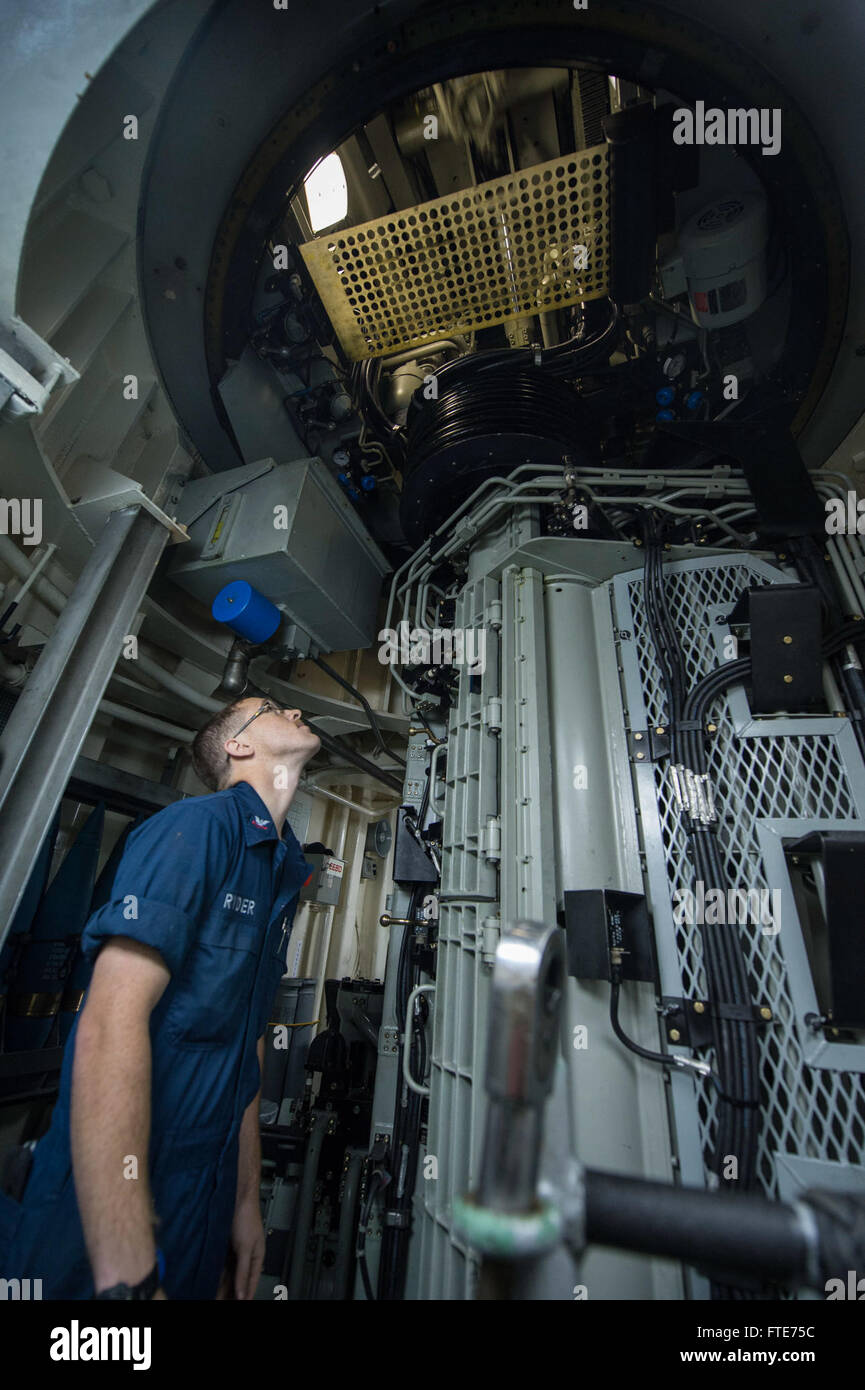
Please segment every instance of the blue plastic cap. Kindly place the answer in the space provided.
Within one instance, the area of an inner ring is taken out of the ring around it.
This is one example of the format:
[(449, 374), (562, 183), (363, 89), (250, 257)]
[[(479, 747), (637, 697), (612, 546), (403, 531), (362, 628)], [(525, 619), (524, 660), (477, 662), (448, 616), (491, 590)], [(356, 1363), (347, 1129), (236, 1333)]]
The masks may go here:
[(675, 397), (675, 389), (669, 385), (656, 390), (655, 397), (657, 403), (661, 406), (667, 406), (671, 405)]
[(370, 475), (365, 475), (361, 480), (361, 486), (364, 491), (371, 491), (375, 489), (376, 485), (376, 480), (374, 476)]
[(689, 410), (693, 410), (697, 409), (704, 399), (703, 392), (695, 389), (688, 394), (685, 399), (685, 405)]
[(282, 614), (273, 603), (244, 580), (236, 580), (224, 587), (216, 596), (212, 605), (212, 613), (214, 618), (228, 627), (240, 636), (255, 644), (263, 643), (275, 634), (282, 620)]
[(676, 419), (675, 414), (672, 410), (666, 409), (661, 409), (656, 414), (656, 421), (672, 421)]

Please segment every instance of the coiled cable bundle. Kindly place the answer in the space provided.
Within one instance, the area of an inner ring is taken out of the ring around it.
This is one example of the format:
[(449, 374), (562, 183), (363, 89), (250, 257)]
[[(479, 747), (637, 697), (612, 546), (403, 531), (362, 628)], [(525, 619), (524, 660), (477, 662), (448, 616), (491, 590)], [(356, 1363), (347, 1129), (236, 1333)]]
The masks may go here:
[(577, 452), (582, 420), (579, 398), (571, 385), (541, 368), (500, 363), (492, 370), (478, 370), (476, 358), (464, 358), (439, 374), (437, 399), (425, 400), (416, 392), (408, 412), (407, 466), (400, 511), (401, 523), (411, 543), (418, 546), (488, 477), (507, 474), (523, 463), (551, 464)]

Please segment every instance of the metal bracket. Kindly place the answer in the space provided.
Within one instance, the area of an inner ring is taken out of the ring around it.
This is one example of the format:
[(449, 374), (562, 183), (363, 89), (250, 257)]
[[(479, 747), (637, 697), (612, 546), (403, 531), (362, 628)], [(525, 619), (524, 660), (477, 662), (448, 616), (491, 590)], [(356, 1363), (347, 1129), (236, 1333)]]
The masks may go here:
[(385, 1225), (391, 1227), (395, 1227), (399, 1229), (406, 1229), (409, 1225), (411, 1213), (408, 1211), (402, 1212), (395, 1210), (387, 1210), (385, 1214)]
[[(10, 417), (42, 413), (51, 392), (61, 379), (66, 384), (79, 380), (80, 374), (68, 360), (62, 357), (36, 333), (17, 317), (13, 317), (8, 323), (0, 326), (7, 348), (0, 347), (0, 378), (11, 387), (12, 395), (5, 403), (6, 412)], [(8, 349), (15, 344), (28, 362), (25, 366)], [(37, 369), (43, 374), (41, 380), (32, 373)]]
[(670, 756), (670, 740), (667, 728), (660, 725), (646, 730), (628, 731), (628, 745), (630, 761), (638, 763), (656, 762)]
[(107, 468), (98, 469), (92, 491), (88, 495), (77, 500), (71, 507), (73, 513), (94, 541), (111, 513), (132, 506), (141, 507), (169, 530), (169, 543), (174, 544), (190, 540), (185, 526), (170, 517), (148, 497), (139, 483)]
[(755, 1005), (716, 1004), (708, 1001), (691, 1000), (667, 996), (663, 996), (661, 1001), (667, 1041), (677, 1045), (686, 1045), (696, 1050), (711, 1045), (713, 1041), (713, 1018), (753, 1022), (765, 1028), (772, 1020), (771, 1012), (768, 1008)]
[(379, 1049), (380, 1055), (389, 1055), (398, 1053), (399, 1049), (399, 1029), (396, 1027), (384, 1027), (380, 1030), (379, 1039)]

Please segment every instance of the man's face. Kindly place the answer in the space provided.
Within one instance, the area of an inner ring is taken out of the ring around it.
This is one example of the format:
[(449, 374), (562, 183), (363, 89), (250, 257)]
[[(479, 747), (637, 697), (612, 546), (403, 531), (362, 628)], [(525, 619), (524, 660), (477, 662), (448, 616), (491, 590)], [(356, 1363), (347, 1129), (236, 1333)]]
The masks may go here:
[(273, 701), (256, 697), (242, 700), (235, 708), (237, 733), (227, 740), (233, 746), (232, 737), (236, 737), (237, 743), (248, 747), (274, 761), (300, 753), (306, 753), (305, 761), (312, 757), (320, 746), (320, 738), (302, 721), (300, 709), (283, 709)]

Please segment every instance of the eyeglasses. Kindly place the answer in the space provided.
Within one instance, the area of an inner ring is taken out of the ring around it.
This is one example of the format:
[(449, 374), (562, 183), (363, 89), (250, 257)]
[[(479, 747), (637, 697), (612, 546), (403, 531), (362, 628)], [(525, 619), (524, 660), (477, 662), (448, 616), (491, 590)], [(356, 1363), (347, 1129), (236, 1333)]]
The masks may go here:
[(281, 708), (267, 699), (259, 708), (234, 734), (230, 735), (231, 738), (235, 738), (242, 732), (257, 718), (261, 715), (268, 712), (279, 713)]

